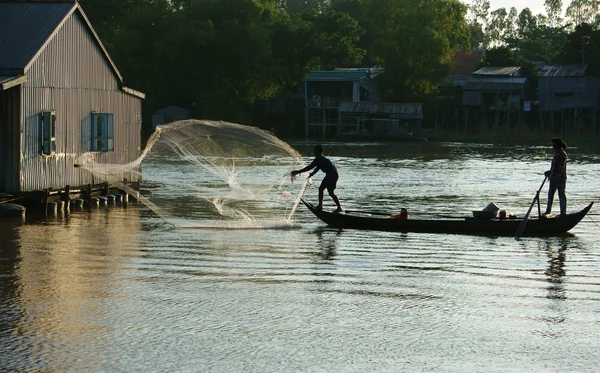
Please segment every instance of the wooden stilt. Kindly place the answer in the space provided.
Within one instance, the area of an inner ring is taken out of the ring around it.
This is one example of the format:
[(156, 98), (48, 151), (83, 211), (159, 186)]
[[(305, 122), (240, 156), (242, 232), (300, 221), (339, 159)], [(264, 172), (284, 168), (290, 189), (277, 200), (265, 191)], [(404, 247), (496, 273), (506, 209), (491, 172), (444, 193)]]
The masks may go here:
[(49, 201), (50, 189), (45, 189), (45, 191), (43, 199), (43, 208), (45, 212), (47, 209), (48, 203)]
[(93, 202), (92, 199), (92, 185), (90, 184), (88, 184), (87, 189), (87, 194), (86, 199), (89, 206), (91, 206)]

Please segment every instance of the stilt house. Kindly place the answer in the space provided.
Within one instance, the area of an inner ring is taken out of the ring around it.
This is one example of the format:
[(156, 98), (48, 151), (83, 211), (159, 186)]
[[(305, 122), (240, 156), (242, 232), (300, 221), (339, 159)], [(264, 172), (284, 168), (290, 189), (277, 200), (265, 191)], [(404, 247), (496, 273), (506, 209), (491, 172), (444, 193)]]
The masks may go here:
[(595, 134), (597, 130), (597, 114), (599, 107), (599, 94), (600, 88), (599, 78), (586, 75), (587, 64), (571, 64), (569, 65), (544, 65), (538, 72), (538, 91), (540, 118), (543, 131), (558, 133), (585, 134)]
[[(101, 182), (85, 171), (73, 166), (83, 156), (99, 163), (126, 164), (136, 159), (141, 154), (141, 106), (144, 94), (125, 86), (122, 77), (93, 28), (77, 0), (32, 1), (16, 0), (0, 0), (0, 192), (18, 194), (35, 191), (92, 185)], [(123, 179), (136, 179), (135, 174), (123, 174)]]

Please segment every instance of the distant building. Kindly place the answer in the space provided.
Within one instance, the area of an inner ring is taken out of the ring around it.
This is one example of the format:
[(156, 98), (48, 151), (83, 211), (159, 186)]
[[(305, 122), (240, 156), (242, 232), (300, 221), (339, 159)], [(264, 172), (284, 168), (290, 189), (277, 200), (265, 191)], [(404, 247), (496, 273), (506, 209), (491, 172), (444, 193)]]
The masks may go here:
[(585, 129), (587, 133), (596, 133), (596, 117), (599, 104), (600, 83), (598, 78), (586, 75), (587, 64), (572, 64), (568, 65), (541, 65), (538, 70), (538, 106), (541, 116), (543, 129), (554, 130), (562, 132), (570, 128), (575, 132), (580, 132)]
[(412, 137), (423, 134), (421, 126), (423, 117), (422, 103), (382, 103), (360, 102), (342, 102), (339, 107), (342, 134), (351, 135), (368, 135), (402, 137)]
[(521, 70), (519, 66), (482, 67), (473, 73), (471, 77), (462, 88), (462, 100), (464, 124), (464, 132), (472, 132), (497, 133), (498, 129), (509, 130), (515, 129), (520, 125), (525, 101), (532, 98), (531, 82), (525, 77), (520, 75)]
[(482, 60), (485, 53), (481, 50), (474, 50), (470, 52), (464, 51), (457, 51), (452, 59), (452, 63), (449, 75), (444, 78), (438, 85), (439, 90), (439, 94), (431, 107), (433, 113), (430, 117), (430, 123), (433, 119), (435, 132), (443, 131), (445, 129), (457, 129), (463, 110), (462, 100), (463, 88), (472, 77), (473, 73), (477, 70), (477, 66)]
[(379, 81), (379, 76), (384, 71), (380, 68), (353, 68), (351, 69), (341, 69), (325, 71), (321, 70), (313, 70), (305, 79), (305, 90), (306, 116), (305, 135), (312, 137), (340, 135), (340, 128), (339, 109), (342, 102), (380, 102)]
[(471, 77), (463, 86), (463, 105), (467, 106), (471, 106), (493, 110), (520, 110), (521, 104), (521, 100), (525, 98), (525, 85), (528, 78), (520, 76), (520, 67), (513, 66), (511, 67), (484, 67), (474, 72)]
[(153, 128), (156, 128), (157, 125), (162, 125), (177, 121), (184, 120), (189, 118), (189, 111), (180, 107), (174, 106), (169, 106), (169, 107), (161, 109), (157, 111), (153, 114), (152, 119)]
[(573, 65), (544, 65), (538, 72), (538, 92), (539, 110), (544, 111), (556, 111), (564, 109), (589, 108), (598, 108), (599, 88), (598, 78), (590, 76), (586, 76), (587, 64), (575, 64)]
[[(121, 75), (102, 44), (81, 7), (75, 0), (40, 1), (0, 0), (0, 192), (17, 194), (25, 192), (83, 186), (100, 182), (89, 173), (73, 166), (81, 155), (99, 163), (127, 164), (141, 155), (141, 106), (144, 94), (125, 86)], [(122, 179), (137, 180), (137, 175), (123, 173)]]

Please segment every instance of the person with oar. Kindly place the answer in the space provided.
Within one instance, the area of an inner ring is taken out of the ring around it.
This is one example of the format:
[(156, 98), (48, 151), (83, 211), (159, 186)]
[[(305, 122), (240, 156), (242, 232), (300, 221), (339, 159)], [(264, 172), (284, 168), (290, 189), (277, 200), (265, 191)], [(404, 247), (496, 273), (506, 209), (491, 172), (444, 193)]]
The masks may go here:
[(544, 172), (549, 181), (549, 185), (547, 207), (544, 215), (550, 215), (552, 210), (553, 201), (556, 191), (558, 192), (560, 211), (560, 215), (565, 215), (567, 202), (565, 191), (567, 176), (566, 170), (567, 160), (567, 152), (566, 154), (567, 144), (560, 138), (553, 138), (552, 141), (554, 151), (554, 155), (551, 164), (551, 170)]
[(548, 179), (550, 183), (546, 212), (542, 215), (548, 217), (550, 214), (555, 193), (558, 189), (561, 214), (559, 215), (566, 215), (566, 200), (565, 189), (567, 176), (566, 175), (566, 167), (567, 155), (566, 151), (567, 145), (561, 138), (553, 138), (552, 141), (554, 151), (555, 151), (550, 170), (544, 173), (545, 177), (530, 206), (515, 234), (514, 238), (518, 240), (524, 230), (533, 206), (537, 199), (539, 208), (539, 195), (546, 181)]
[(338, 197), (335, 195), (334, 191), (336, 187), (339, 176), (336, 168), (330, 160), (323, 155), (323, 148), (321, 144), (314, 146), (314, 152), (315, 158), (309, 165), (299, 170), (290, 171), (293, 179), (297, 175), (315, 168), (315, 170), (308, 176), (309, 178), (316, 174), (320, 170), (326, 174), (319, 187), (319, 192), (318, 196), (319, 200), (317, 207), (318, 210), (322, 210), (322, 206), (324, 194), (324, 190), (326, 189), (338, 208), (333, 212), (341, 212), (342, 210)]

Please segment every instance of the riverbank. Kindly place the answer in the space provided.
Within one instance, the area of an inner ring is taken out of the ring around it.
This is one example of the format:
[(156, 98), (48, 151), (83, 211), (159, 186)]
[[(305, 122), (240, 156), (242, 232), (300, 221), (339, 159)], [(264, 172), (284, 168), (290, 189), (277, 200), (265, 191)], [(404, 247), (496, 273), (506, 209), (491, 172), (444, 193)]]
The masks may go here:
[(452, 131), (445, 131), (436, 133), (428, 133), (427, 135), (403, 136), (394, 135), (390, 134), (386, 135), (362, 135), (338, 136), (331, 138), (283, 138), (284, 141), (289, 142), (307, 141), (312, 142), (363, 142), (367, 141), (380, 142), (402, 142), (406, 141), (417, 142), (428, 142), (432, 141), (439, 142), (480, 143), (488, 143), (502, 145), (544, 146), (549, 144), (552, 138), (556, 137), (560, 137), (570, 146), (582, 147), (592, 150), (600, 150), (600, 134), (596, 135), (582, 134), (570, 134), (529, 132), (523, 131), (519, 132), (485, 133), (467, 133)]

